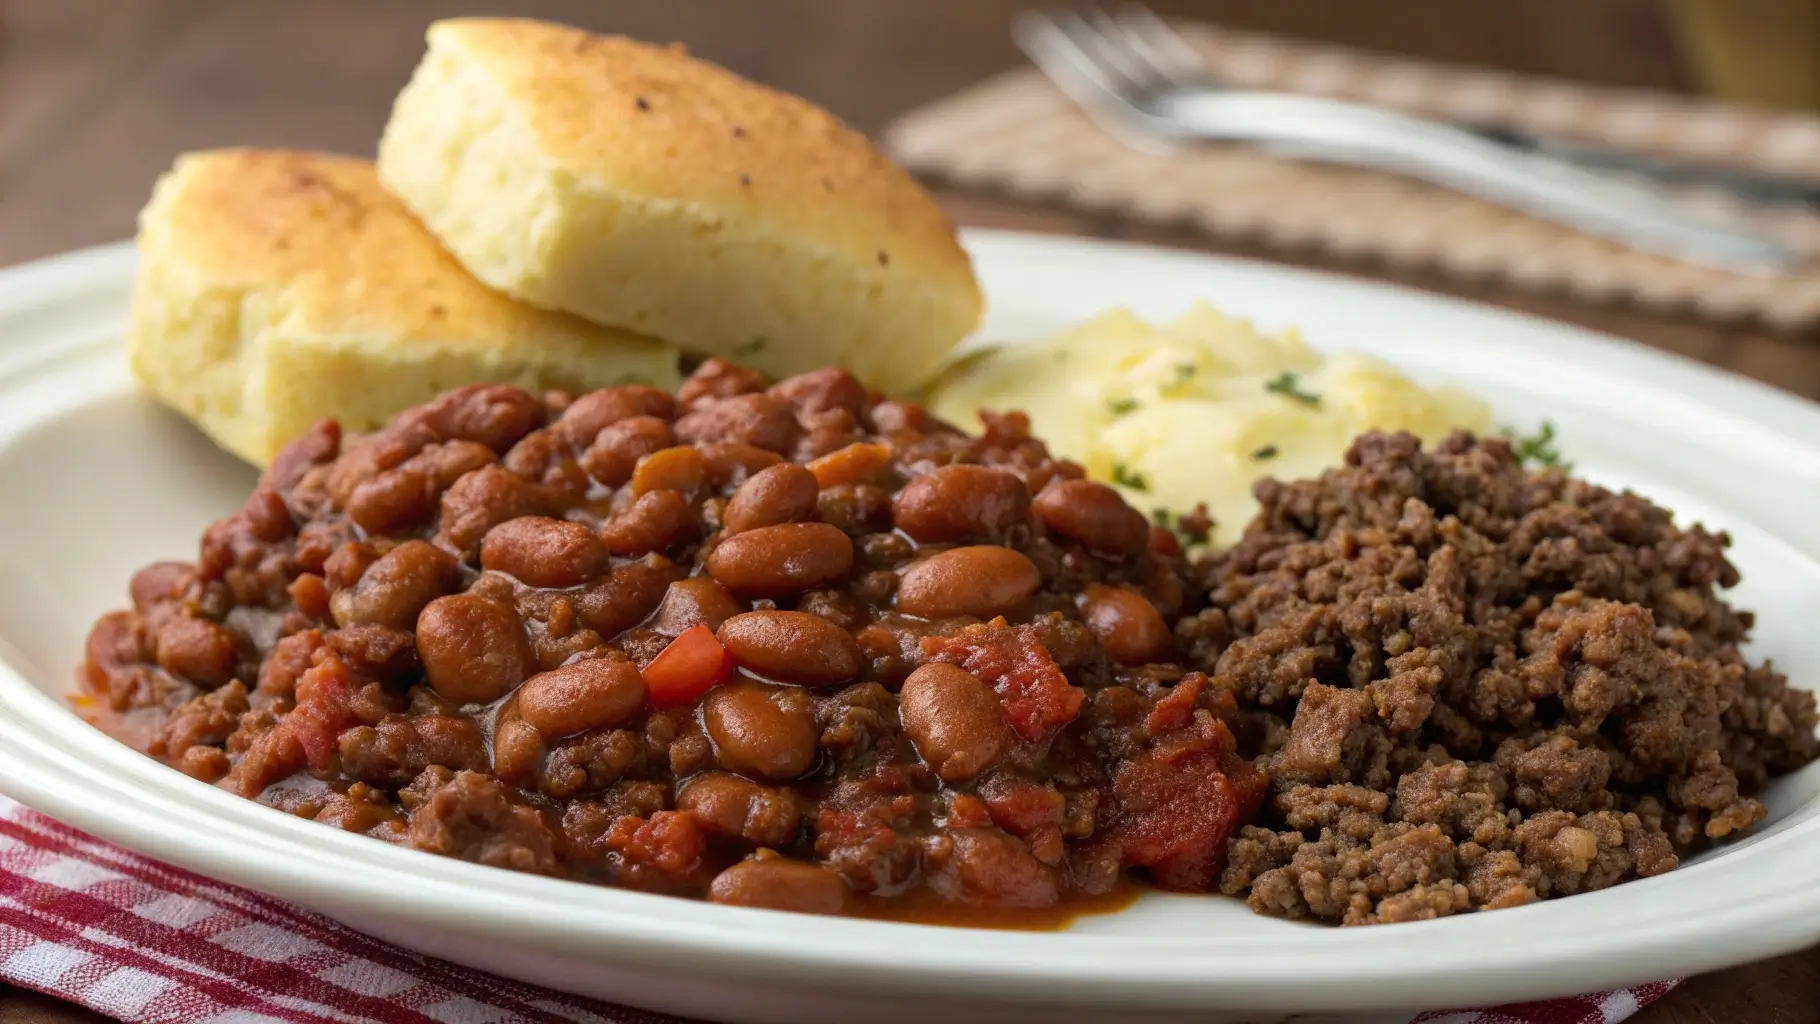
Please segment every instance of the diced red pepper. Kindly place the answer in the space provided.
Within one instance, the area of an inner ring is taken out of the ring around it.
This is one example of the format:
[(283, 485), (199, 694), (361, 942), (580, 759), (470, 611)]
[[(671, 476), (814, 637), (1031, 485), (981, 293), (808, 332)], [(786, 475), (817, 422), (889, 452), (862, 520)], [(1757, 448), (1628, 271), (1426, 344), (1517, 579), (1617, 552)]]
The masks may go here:
[(1038, 742), (1075, 718), (1084, 700), (1084, 691), (1072, 685), (1035, 634), (1023, 627), (1006, 627), (1002, 618), (987, 625), (970, 627), (953, 636), (925, 638), (922, 642), (923, 652), (934, 660), (958, 664), (995, 688), (1013, 728), (1027, 741)]
[(688, 628), (672, 640), (642, 672), (651, 703), (658, 708), (679, 707), (692, 705), (727, 677), (733, 666), (732, 656), (704, 624)]

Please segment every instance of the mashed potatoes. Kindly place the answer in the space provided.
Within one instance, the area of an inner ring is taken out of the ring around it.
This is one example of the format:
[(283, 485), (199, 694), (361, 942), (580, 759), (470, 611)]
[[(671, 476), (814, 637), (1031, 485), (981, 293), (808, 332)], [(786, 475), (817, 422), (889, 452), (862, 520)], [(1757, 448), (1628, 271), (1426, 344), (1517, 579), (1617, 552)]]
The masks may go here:
[(1422, 388), (1371, 357), (1353, 354), (1324, 356), (1308, 347), (1293, 329), (1272, 337), (1201, 303), (1173, 323), (1154, 326), (1118, 309), (1051, 338), (993, 348), (964, 358), (937, 382), (929, 403), (938, 416), (973, 430), (978, 427), (977, 410), (1023, 410), (1051, 450), (1084, 464), (1092, 478), (1117, 485), (1136, 506), (1172, 516), (1205, 502), (1217, 522), (1212, 541), (1220, 545), (1236, 539), (1257, 509), (1250, 488), (1259, 477), (1303, 478), (1340, 463), (1350, 439), (1370, 428), (1406, 429), (1430, 442), (1459, 427), (1483, 431), (1491, 424), (1484, 404), (1455, 388)]

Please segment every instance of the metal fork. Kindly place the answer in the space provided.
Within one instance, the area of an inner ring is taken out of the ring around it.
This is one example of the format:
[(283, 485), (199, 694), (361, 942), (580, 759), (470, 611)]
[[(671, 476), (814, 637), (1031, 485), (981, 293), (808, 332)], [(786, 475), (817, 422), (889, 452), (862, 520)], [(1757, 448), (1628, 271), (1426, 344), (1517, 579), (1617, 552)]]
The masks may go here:
[(1228, 89), (1209, 75), (1188, 43), (1146, 8), (1132, 5), (1115, 16), (1098, 10), (1025, 12), (1014, 17), (1011, 35), (1027, 56), (1099, 125), (1129, 145), (1153, 151), (1198, 141), (1245, 142), (1284, 156), (1393, 172), (1465, 193), (1643, 250), (1691, 262), (1757, 274), (1786, 272), (1806, 263), (1805, 255), (1784, 243), (1685, 208), (1648, 189), (1588, 171), (1556, 158), (1503, 145), (1447, 124), (1361, 103), (1289, 93)]

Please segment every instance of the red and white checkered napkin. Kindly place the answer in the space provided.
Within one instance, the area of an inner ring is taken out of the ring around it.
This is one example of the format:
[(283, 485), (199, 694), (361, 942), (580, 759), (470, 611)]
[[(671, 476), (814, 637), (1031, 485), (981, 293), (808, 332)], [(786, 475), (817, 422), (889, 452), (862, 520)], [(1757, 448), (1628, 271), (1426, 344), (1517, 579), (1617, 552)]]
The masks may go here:
[[(675, 1024), (677, 1019), (563, 994), (481, 973), (385, 944), (294, 906), (129, 853), (0, 797), (0, 982), (37, 990), (133, 1024), (266, 1024), (380, 1021), (416, 1024), (506, 1024), (510, 1022), (596, 1022), (600, 1024)], [(1421, 1014), (1412, 1024), (1615, 1024), (1659, 998), (1675, 984), (1667, 981), (1609, 993), (1483, 1010)]]

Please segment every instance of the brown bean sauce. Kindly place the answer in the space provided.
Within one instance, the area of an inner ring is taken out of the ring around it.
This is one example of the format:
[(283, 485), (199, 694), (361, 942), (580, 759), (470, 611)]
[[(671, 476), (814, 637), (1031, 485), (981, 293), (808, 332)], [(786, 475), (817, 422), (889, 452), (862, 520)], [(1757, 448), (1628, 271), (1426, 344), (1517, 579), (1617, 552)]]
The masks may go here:
[(187, 774), (300, 816), (404, 846), (506, 868), (745, 906), (984, 927), (1062, 928), (1078, 914), (1122, 908), (1136, 896), (1135, 868), (1193, 892), (1216, 888), (1229, 834), (1253, 814), (1265, 780), (1238, 751), (1232, 701), (1182, 665), (1168, 631), (1185, 607), (1187, 569), (1178, 551), (1150, 543), (1141, 515), (1030, 437), (1021, 416), (990, 417), (983, 437), (956, 432), (907, 402), (881, 402), (839, 369), (779, 381), (710, 359), (674, 398), (639, 386), (544, 399), (510, 387), (459, 388), (358, 439), (325, 424), (285, 452), (241, 510), (207, 528), (195, 564), (157, 563), (132, 581), (133, 609), (102, 617), (90, 635), (77, 706), (99, 727)]

